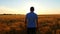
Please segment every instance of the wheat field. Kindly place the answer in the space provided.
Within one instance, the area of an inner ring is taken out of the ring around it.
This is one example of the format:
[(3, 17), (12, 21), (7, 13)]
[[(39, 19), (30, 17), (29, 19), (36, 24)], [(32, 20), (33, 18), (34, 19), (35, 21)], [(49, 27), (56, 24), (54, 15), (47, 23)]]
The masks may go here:
[[(26, 34), (27, 33), (26, 30), (27, 30), (25, 26), (25, 22), (24, 24), (25, 20), (25, 15), (0, 15), (0, 34)], [(60, 34), (60, 15), (38, 15), (38, 28), (36, 32), (36, 34)]]

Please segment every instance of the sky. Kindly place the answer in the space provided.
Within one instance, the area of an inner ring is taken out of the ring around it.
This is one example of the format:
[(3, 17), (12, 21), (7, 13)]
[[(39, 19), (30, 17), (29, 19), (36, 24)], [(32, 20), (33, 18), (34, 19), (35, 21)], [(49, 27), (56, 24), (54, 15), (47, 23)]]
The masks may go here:
[(32, 5), (35, 9), (35, 11), (33, 11), (39, 15), (44, 14), (60, 14), (60, 0), (0, 0), (0, 14), (5, 14), (3, 13), (8, 14), (24, 14), (24, 15), (30, 12), (30, 8)]

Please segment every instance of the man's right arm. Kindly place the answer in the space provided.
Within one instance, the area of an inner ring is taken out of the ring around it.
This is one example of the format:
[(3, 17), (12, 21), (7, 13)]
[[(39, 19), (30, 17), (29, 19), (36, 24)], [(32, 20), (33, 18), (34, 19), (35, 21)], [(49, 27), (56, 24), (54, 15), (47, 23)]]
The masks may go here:
[(36, 15), (36, 26), (38, 30), (38, 15)]
[(38, 27), (38, 15), (36, 19), (37, 29)]

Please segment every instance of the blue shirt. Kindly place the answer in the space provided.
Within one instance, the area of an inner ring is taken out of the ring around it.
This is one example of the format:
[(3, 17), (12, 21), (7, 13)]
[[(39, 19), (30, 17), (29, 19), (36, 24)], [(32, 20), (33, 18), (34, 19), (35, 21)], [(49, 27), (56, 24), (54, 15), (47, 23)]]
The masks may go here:
[(36, 27), (36, 19), (38, 18), (37, 15), (38, 14), (33, 13), (29, 13), (26, 15), (27, 23), (27, 27), (29, 28)]

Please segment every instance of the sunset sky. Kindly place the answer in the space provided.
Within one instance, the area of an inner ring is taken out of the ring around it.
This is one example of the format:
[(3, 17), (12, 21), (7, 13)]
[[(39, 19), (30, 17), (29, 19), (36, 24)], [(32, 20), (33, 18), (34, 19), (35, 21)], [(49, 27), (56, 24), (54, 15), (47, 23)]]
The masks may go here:
[(29, 12), (30, 12), (30, 7), (33, 6), (35, 7), (35, 13), (40, 14), (38, 15), (43, 14), (60, 14), (60, 0), (0, 0), (0, 14), (5, 14), (3, 13), (8, 14), (25, 14)]

